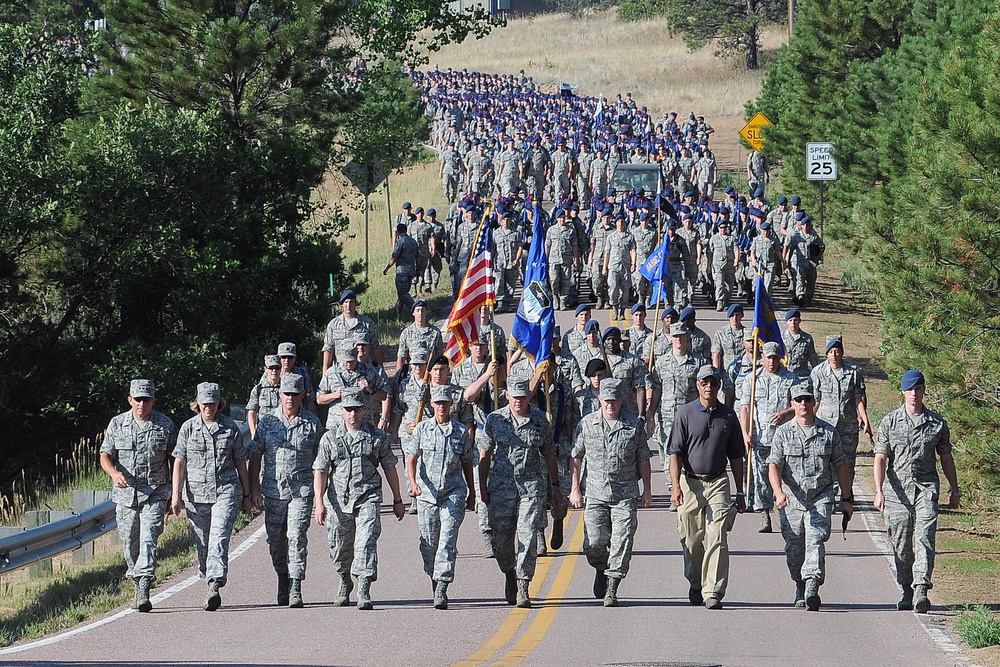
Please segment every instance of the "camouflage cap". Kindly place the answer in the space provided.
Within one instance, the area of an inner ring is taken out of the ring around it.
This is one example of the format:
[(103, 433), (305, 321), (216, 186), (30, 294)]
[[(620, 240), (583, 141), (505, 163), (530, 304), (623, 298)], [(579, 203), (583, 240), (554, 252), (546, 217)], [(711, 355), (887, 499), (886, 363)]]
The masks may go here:
[(303, 376), (293, 373), (289, 373), (281, 376), (280, 388), (280, 392), (284, 394), (300, 394), (304, 392), (305, 388), (305, 384)]
[(285, 342), (280, 344), (279, 344), (277, 353), (279, 357), (297, 357), (297, 349), (295, 344), (290, 342)]
[(337, 356), (340, 361), (357, 361), (358, 357), (356, 344), (352, 340), (338, 341), (337, 348)]
[(430, 388), (430, 399), (432, 403), (446, 402), (453, 403), (453, 397), (448, 385), (437, 385)]
[(792, 386), (790, 390), (790, 396), (793, 400), (805, 397), (814, 397), (813, 383), (807, 379), (803, 379)]
[(410, 352), (410, 363), (417, 364), (427, 364), (429, 357), (429, 353), (424, 347), (414, 347)]
[(280, 368), (281, 363), (278, 355), (274, 354), (264, 355), (264, 364), (265, 368)]
[(614, 378), (605, 378), (600, 382), (599, 399), (609, 401), (622, 399), (622, 394), (623, 384), (621, 380)]
[(766, 357), (781, 357), (781, 350), (779, 344), (776, 342), (772, 341), (764, 344), (762, 348), (762, 355)]
[(155, 386), (153, 381), (145, 379), (135, 379), (131, 381), (129, 395), (133, 398), (155, 398)]
[(218, 404), (221, 399), (221, 392), (218, 383), (202, 382), (197, 387), (197, 402), (200, 404)]
[(359, 387), (345, 387), (342, 392), (340, 404), (342, 408), (352, 408), (364, 407), (365, 403), (363, 397), (363, 390)]
[(670, 336), (691, 335), (685, 324), (680, 323), (674, 323), (670, 325), (669, 332)]
[(524, 398), (530, 396), (530, 378), (526, 377), (513, 377), (508, 380), (507, 387), (507, 392), (510, 397), (515, 398)]

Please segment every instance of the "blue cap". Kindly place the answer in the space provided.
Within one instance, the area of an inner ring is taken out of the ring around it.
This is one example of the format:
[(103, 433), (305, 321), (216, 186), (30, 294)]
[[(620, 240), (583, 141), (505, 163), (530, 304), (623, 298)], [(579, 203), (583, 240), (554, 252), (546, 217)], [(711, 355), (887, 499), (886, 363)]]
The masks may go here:
[(755, 198), (759, 198), (763, 196), (764, 194), (764, 189), (762, 188), (757, 188), (754, 193), (753, 196)]
[(799, 195), (795, 195), (791, 198), (790, 202), (792, 206), (797, 206), (801, 203), (801, 199)]
[(639, 312), (645, 312), (646, 308), (644, 304), (640, 302), (635, 304), (631, 307), (630, 312), (632, 314)]
[(695, 317), (696, 313), (695, 308), (689, 306), (685, 308), (680, 312), (680, 320), (683, 321), (689, 318)]
[(786, 312), (785, 319), (786, 322), (794, 318), (801, 318), (801, 312), (797, 309), (792, 309)]
[(731, 317), (735, 314), (738, 313), (742, 314), (745, 310), (741, 304), (734, 304), (729, 307), (727, 313), (727, 317)]
[(802, 220), (807, 217), (808, 217), (808, 213), (804, 211), (800, 211), (796, 213), (795, 218), (796, 222), (798, 222)]
[(421, 299), (419, 300), (415, 300), (412, 305), (411, 308), (411, 313), (418, 307), (426, 307), (427, 305), (426, 301)]
[(748, 214), (751, 216), (760, 217), (763, 215), (762, 211), (758, 208), (754, 207), (750, 207), (749, 209), (748, 207)]
[(343, 292), (339, 299), (338, 303), (341, 304), (348, 299), (357, 299), (355, 291), (348, 289)]
[(678, 314), (675, 308), (671, 306), (664, 311), (661, 316), (661, 320), (663, 319), (667, 319), (671, 314), (676, 316)]
[(614, 337), (621, 339), (621, 329), (616, 326), (609, 326), (604, 330), (603, 334), (603, 338)]
[(424, 213), (424, 211), (423, 207), (417, 207), (417, 208), (414, 212), (415, 214), (419, 214)]
[(407, 201), (403, 203), (402, 208), (404, 209), (408, 209), (412, 208), (412, 204), (408, 201)]
[(608, 216), (612, 215), (614, 211), (614, 207), (610, 204), (606, 204), (601, 210), (601, 216)]
[(919, 370), (911, 369), (905, 372), (902, 377), (900, 383), (900, 391), (906, 391), (912, 389), (917, 385), (925, 383), (925, 379), (922, 373)]
[(779, 205), (781, 205), (788, 204), (789, 200), (786, 196), (783, 195), (778, 198), (777, 203)]
[(736, 189), (732, 186), (728, 186), (724, 192), (728, 195), (732, 195), (736, 194)]
[(599, 323), (595, 320), (589, 320), (585, 326), (584, 330), (584, 334), (588, 335), (593, 332), (600, 333)]
[(426, 214), (428, 217), (431, 216), (435, 216), (437, 213), (435, 208), (429, 208)]
[(612, 187), (607, 190), (607, 196), (613, 196), (617, 195), (617, 191), (616, 189)]
[(765, 221), (761, 223), (760, 228), (762, 230), (769, 230), (771, 229), (771, 225), (769, 222)]
[(839, 334), (834, 334), (826, 336), (826, 346), (825, 350), (827, 354), (832, 348), (839, 346), (843, 352), (843, 347), (842, 336)]
[(695, 195), (694, 191), (689, 190), (684, 193), (682, 198), (689, 198), (690, 196), (692, 199)]
[(578, 316), (582, 313), (586, 311), (591, 311), (591, 305), (587, 303), (582, 303), (577, 306), (575, 311), (575, 315)]

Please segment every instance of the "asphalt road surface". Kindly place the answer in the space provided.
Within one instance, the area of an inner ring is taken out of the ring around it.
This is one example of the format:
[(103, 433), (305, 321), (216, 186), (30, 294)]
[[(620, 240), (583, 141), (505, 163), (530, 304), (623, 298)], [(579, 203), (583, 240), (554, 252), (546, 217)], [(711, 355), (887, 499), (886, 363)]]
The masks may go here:
[[(664, 476), (654, 455), (654, 507), (641, 511), (631, 571), (620, 587), (621, 607), (607, 610), (591, 594), (594, 572), (581, 552), (583, 533), (580, 510), (570, 510), (563, 549), (540, 560), (532, 587), (535, 607), (525, 611), (503, 604), (503, 578), (494, 560), (484, 560), (475, 514), (468, 513), (460, 533), (460, 558), (447, 612), (433, 609), (431, 583), (422, 572), (416, 518), (410, 515), (398, 524), (384, 505), (378, 580), (373, 586), (374, 612), (332, 606), (337, 581), (327, 550), (325, 529), (315, 525), (311, 528), (304, 610), (276, 607), (275, 586), (260, 519), (239, 534), (221, 609), (211, 614), (201, 610), (206, 589), (189, 572), (154, 590), (154, 610), (148, 615), (122, 611), (54, 638), (0, 650), (0, 665), (261, 665), (564, 665), (576, 667), (595, 665), (866, 665), (941, 666), (969, 663), (947, 635), (941, 616), (894, 611), (898, 592), (870, 500), (857, 489), (860, 507), (844, 540), (836, 529), (828, 544), (828, 582), (821, 588), (822, 608), (817, 614), (791, 607), (794, 588), (786, 568), (781, 533), (759, 535), (757, 515), (740, 516), (730, 537), (731, 577), (724, 610), (711, 611), (688, 604), (675, 514), (668, 511)], [(723, 315), (704, 309), (699, 323), (709, 334), (724, 323)], [(572, 313), (558, 313), (563, 329), (571, 325)], [(512, 315), (499, 318), (508, 333)], [(871, 466), (861, 463), (859, 474), (869, 474)], [(607, 325), (606, 311), (596, 317)]]

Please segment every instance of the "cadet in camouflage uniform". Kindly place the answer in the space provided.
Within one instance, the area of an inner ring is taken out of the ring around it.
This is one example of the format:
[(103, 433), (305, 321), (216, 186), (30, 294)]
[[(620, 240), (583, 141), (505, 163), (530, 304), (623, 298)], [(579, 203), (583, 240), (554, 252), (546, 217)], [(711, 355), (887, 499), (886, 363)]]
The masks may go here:
[(259, 415), (272, 411), (280, 405), (280, 387), (281, 367), (280, 358), (276, 355), (264, 355), (264, 372), (260, 380), (251, 390), (246, 407), (247, 421), (251, 437), (254, 437), (259, 419)]
[(670, 432), (673, 425), (675, 413), (679, 407), (694, 400), (698, 397), (696, 378), (699, 369), (710, 362), (691, 350), (691, 335), (683, 324), (677, 323), (669, 326), (671, 351), (655, 356), (651, 381), (653, 388), (652, 408), (656, 411), (658, 422), (659, 453), (668, 492), (671, 488), (671, 480), (669, 474), (669, 457), (667, 453)]
[(423, 218), (423, 208), (417, 208), (417, 219), (409, 226), (411, 236), (417, 244), (417, 266), (414, 278), (416, 293), (432, 293), (431, 284), (427, 277), (427, 271), (431, 254), (431, 236), (433, 228), (430, 223)]
[(718, 175), (718, 165), (714, 156), (710, 150), (706, 149), (700, 159), (698, 159), (694, 166), (694, 171), (696, 176), (698, 191), (701, 196), (710, 200), (714, 198), (714, 190)]
[(431, 577), (434, 589), (434, 606), (438, 609), (448, 609), (447, 587), (454, 579), (457, 550), (458, 532), (466, 511), (475, 510), (476, 496), (473, 479), (473, 460), (475, 453), (472, 431), (451, 417), (452, 394), (443, 385), (432, 389), (430, 398), (434, 409), (434, 419), (423, 420), (414, 430), (405, 450), (411, 493), (417, 500), (420, 540), (419, 545), (425, 573)]
[(559, 209), (556, 215), (556, 224), (548, 228), (545, 234), (545, 245), (549, 263), (549, 274), (555, 309), (560, 310), (566, 310), (573, 291), (573, 271), (580, 263), (579, 243), (577, 239), (575, 226), (567, 224), (566, 210)]
[(577, 404), (577, 414), (581, 419), (592, 413), (600, 411), (601, 407), (599, 395), (601, 381), (608, 377), (607, 367), (603, 359), (593, 359), (587, 363), (585, 373), (588, 383), (585, 387), (576, 392), (575, 397)]
[(546, 175), (550, 167), (550, 157), (548, 151), (541, 146), (541, 139), (537, 135), (532, 139), (531, 147), (526, 153), (522, 172), (525, 188), (531, 193), (533, 202), (541, 202), (545, 191), (546, 183)]
[(780, 260), (780, 245), (774, 238), (770, 223), (764, 221), (760, 226), (760, 234), (753, 239), (750, 250), (751, 264), (756, 273), (761, 274), (765, 289), (768, 295), (772, 294), (776, 268)]
[(651, 329), (645, 325), (645, 320), (647, 311), (645, 306), (641, 301), (632, 306), (630, 313), (632, 320), (632, 326), (627, 330), (631, 339), (631, 344), (630, 351), (641, 359), (648, 360), (648, 346), (647, 341), (653, 333)]
[[(483, 429), (477, 432), (477, 445), (480, 451), (479, 474), (483, 500), (489, 507), (489, 518), (497, 562), (505, 577), (505, 597), (508, 603), (524, 608), (532, 606), (528, 588), (534, 573), (537, 557), (535, 533), (542, 526), (547, 479), (558, 480), (558, 474), (552, 439), (552, 427), (544, 413), (530, 405), (529, 378), (513, 377), (508, 382), (508, 405), (488, 415)], [(557, 485), (552, 494), (552, 505), (557, 508), (563, 501)]]
[(748, 184), (748, 189), (752, 192), (764, 189), (769, 180), (769, 165), (767, 156), (759, 151), (755, 150), (748, 155), (746, 165)]
[(331, 319), (326, 328), (324, 336), (322, 373), (325, 374), (335, 360), (336, 342), (351, 339), (355, 340), (365, 338), (372, 347), (372, 353), (375, 361), (378, 365), (382, 365), (382, 359), (378, 329), (371, 319), (357, 312), (357, 294), (352, 290), (348, 289), (343, 292), (339, 300), (342, 310), (341, 314)]
[(566, 143), (564, 139), (558, 139), (556, 146), (556, 151), (550, 156), (552, 177), (551, 182), (551, 187), (554, 201), (558, 201), (561, 192), (569, 194), (571, 190), (570, 175), (572, 171), (572, 155), (566, 150)]
[(397, 236), (391, 258), (383, 271), (383, 275), (387, 275), (390, 268), (396, 265), (395, 285), (397, 296), (396, 310), (400, 316), (412, 307), (413, 299), (410, 293), (413, 279), (416, 275), (418, 250), (415, 240), (407, 234), (406, 226), (400, 225), (396, 228)]
[(297, 354), (297, 347), (294, 343), (288, 342), (278, 344), (277, 354), (281, 365), (281, 375), (292, 373), (302, 376), (304, 382), (305, 392), (303, 401), (303, 405), (315, 415), (316, 411), (315, 392), (308, 369), (305, 363), (298, 363)]
[(576, 197), (577, 201), (586, 203), (592, 198), (592, 192), (590, 187), (591, 177), (591, 171), (595, 158), (594, 154), (590, 150), (590, 144), (585, 141), (581, 143), (579, 151), (576, 156), (576, 188), (577, 192)]
[[(685, 273), (685, 267), (687, 263), (687, 242), (678, 235), (679, 225), (675, 220), (671, 220), (667, 227), (668, 246), (667, 257), (667, 274), (668, 280), (664, 288), (664, 292), (669, 304), (679, 309), (685, 309), (688, 305), (688, 295), (690, 291), (689, 281)], [(653, 295), (654, 300), (657, 295)]]
[[(748, 451), (753, 451), (753, 509), (761, 513), (761, 523), (758, 532), (765, 533), (773, 532), (770, 511), (775, 503), (768, 477), (767, 458), (770, 454), (770, 446), (776, 427), (788, 420), (793, 415), (790, 392), (793, 385), (798, 382), (798, 378), (781, 365), (780, 349), (777, 343), (769, 342), (762, 347), (763, 367), (757, 370), (753, 405), (751, 405), (751, 391), (754, 374), (748, 374), (737, 391), (740, 407), (740, 421), (743, 428), (743, 438)], [(753, 432), (751, 437), (750, 428), (751, 408), (753, 420)]]
[(414, 349), (421, 348), (431, 355), (436, 356), (444, 351), (444, 346), (441, 331), (437, 326), (428, 322), (428, 313), (426, 301), (418, 300), (411, 305), (411, 311), (413, 318), (413, 323), (404, 328), (400, 334), (397, 355), (396, 371), (401, 370), (408, 361)]
[[(600, 388), (601, 410), (585, 416), (577, 426), (573, 449), (571, 502), (577, 509), (584, 506), (580, 480), (581, 460), (585, 460), (587, 468), (585, 523), (586, 535), (584, 550), (590, 565), (596, 569), (593, 593), (607, 607), (617, 607), (619, 585), (628, 573), (637, 525), (637, 507), (640, 502), (645, 509), (652, 505), (650, 458), (645, 429), (641, 422), (624, 414), (622, 408), (626, 388), (620, 380), (608, 378), (601, 381)], [(640, 477), (643, 485), (641, 497), (638, 482)]]
[(645, 419), (649, 396), (650, 398), (648, 371), (645, 363), (638, 357), (621, 349), (621, 330), (617, 327), (608, 327), (604, 332), (603, 338), (605, 354), (604, 358), (609, 367), (609, 376), (623, 381), (626, 393), (624, 397), (623, 411), (626, 415)]
[(800, 381), (792, 387), (794, 419), (776, 428), (771, 443), (771, 452), (767, 459), (770, 485), (775, 499), (775, 507), (780, 510), (782, 535), (785, 542), (786, 562), (792, 579), (796, 586), (794, 606), (817, 612), (821, 603), (818, 589), (825, 581), (825, 543), (831, 534), (831, 511), (835, 499), (834, 482), (839, 478), (843, 510), (848, 519), (853, 511), (853, 500), (848, 479), (848, 457), (833, 426), (814, 415), (812, 389), (810, 381)]
[(313, 492), (322, 500), (315, 505), (315, 519), (318, 524), (327, 526), (330, 554), (340, 579), (340, 589), (333, 603), (337, 606), (346, 606), (354, 586), (351, 576), (358, 578), (358, 610), (373, 610), (369, 587), (377, 578), (377, 541), (381, 531), (380, 507), (382, 502), (382, 481), (378, 471), (380, 466), (392, 493), (394, 514), (399, 521), (404, 518), (404, 509), (396, 467), (397, 458), (392, 451), (387, 434), (365, 422), (363, 414), (365, 402), (358, 387), (347, 388), (341, 401), (342, 421), (335, 430), (327, 431), (320, 440), (318, 453), (312, 466), (314, 478)]
[(682, 226), (676, 230), (676, 234), (684, 244), (684, 274), (686, 278), (686, 303), (692, 303), (695, 288), (702, 278), (700, 274), (700, 268), (703, 262), (703, 236), (701, 231), (693, 226), (693, 215), (685, 214), (681, 217)]
[(478, 229), (475, 223), (473, 210), (464, 210), (453, 240), (452, 256), (450, 268), (452, 283), (452, 296), (456, 299), (462, 282), (468, 270)]
[(697, 312), (691, 305), (681, 310), (679, 317), (679, 322), (684, 325), (691, 336), (691, 347), (693, 351), (703, 357), (707, 360), (711, 358), (712, 352), (712, 340), (707, 333), (696, 324)]
[(496, 250), (494, 257), (494, 268), (498, 306), (497, 312), (513, 312), (516, 307), (514, 297), (523, 251), (520, 233), (511, 227), (511, 216), (509, 212), (505, 212), (501, 217), (501, 226), (492, 234)]
[(786, 352), (787, 368), (801, 378), (809, 378), (813, 367), (819, 363), (819, 359), (815, 349), (814, 341), (812, 335), (800, 329), (801, 315), (799, 309), (791, 309), (785, 314), (786, 330), (782, 336)]
[(205, 382), (198, 385), (196, 402), (192, 404), (192, 410), (199, 412), (180, 427), (174, 452), (171, 513), (178, 517), (183, 506), (195, 535), (200, 576), (207, 581), (208, 591), (203, 610), (212, 611), (218, 609), (222, 601), (219, 588), (226, 586), (229, 564), (229, 544), (238, 512), (250, 513), (252, 507), (247, 467), (249, 452), (245, 445), (239, 428), (233, 420), (219, 413), (221, 394), (218, 384)]
[(450, 141), (446, 149), (441, 152), (439, 176), (442, 180), (442, 186), (445, 199), (450, 203), (456, 202), (458, 191), (458, 181), (461, 164), (461, 157), (457, 149), (454, 141)]
[(680, 156), (677, 161), (677, 189), (679, 193), (683, 194), (693, 190), (695, 177), (694, 171), (695, 161), (687, 147), (681, 149)]
[(733, 238), (729, 233), (729, 221), (724, 218), (718, 222), (718, 232), (711, 237), (708, 243), (708, 251), (715, 291), (714, 297), (717, 311), (725, 311), (731, 299), (736, 278), (736, 267), (738, 263), (739, 253)]
[(437, 220), (437, 210), (431, 207), (428, 211), (428, 223), (431, 227), (432, 249), (427, 271), (431, 290), (433, 292), (437, 290), (443, 268), (443, 259), (447, 257), (449, 250), (449, 236), (444, 224)]
[(592, 290), (596, 300), (598, 309), (602, 309), (607, 306), (608, 299), (607, 288), (607, 279), (603, 271), (604, 252), (607, 236), (616, 229), (611, 220), (613, 206), (607, 205), (601, 211), (599, 221), (593, 227), (591, 239), (591, 248), (587, 265), (589, 269)]
[(833, 425), (838, 430), (843, 447), (849, 458), (849, 484), (844, 490), (849, 496), (853, 485), (860, 429), (870, 438), (873, 434), (866, 408), (866, 385), (863, 373), (855, 364), (844, 361), (842, 335), (827, 336), (826, 345), (826, 360), (811, 370), (811, 378), (816, 400), (816, 416)]
[[(637, 266), (642, 266), (657, 247), (657, 229), (652, 225), (653, 220), (645, 210), (639, 213), (640, 224), (630, 230), (635, 241), (636, 249), (636, 260)], [(643, 303), (647, 302), (650, 297), (650, 281), (636, 271), (633, 277), (633, 287), (636, 293), (636, 301)]]
[(466, 159), (466, 170), (469, 176), (468, 191), (473, 192), (487, 194), (485, 186), (487, 175), (492, 169), (491, 161), (484, 155), (484, 147), (483, 143), (476, 141), (472, 150), (468, 155)]
[(785, 268), (789, 270), (790, 290), (793, 294), (793, 301), (800, 306), (811, 304), (814, 294), (817, 274), (816, 267), (822, 260), (825, 245), (820, 237), (813, 230), (810, 217), (805, 213), (801, 213), (798, 222), (798, 229), (790, 233), (786, 238), (782, 257)]
[(334, 431), (342, 422), (342, 414), (340, 404), (345, 391), (350, 388), (358, 388), (365, 403), (364, 419), (373, 426), (378, 426), (382, 416), (382, 402), (388, 397), (386, 376), (370, 364), (359, 363), (357, 346), (353, 340), (345, 340), (338, 345), (338, 361), (329, 369), (320, 382), (317, 398), (319, 405), (330, 406), (326, 424), (327, 430)]
[(576, 350), (582, 346), (586, 345), (586, 336), (584, 331), (588, 323), (591, 319), (592, 310), (590, 305), (584, 303), (578, 305), (575, 311), (576, 325), (568, 330), (564, 335), (561, 342), (561, 352), (563, 356), (569, 356), (575, 358)]
[(272, 564), (278, 578), (277, 604), (301, 609), (303, 603), (301, 584), (306, 575), (307, 534), (313, 507), (312, 466), (323, 430), (318, 417), (302, 407), (306, 386), (302, 376), (289, 373), (281, 378), (281, 406), (270, 413), (262, 415), (252, 444), (249, 474), (252, 497), (256, 506), (263, 506), (268, 545)]
[(514, 147), (514, 140), (509, 138), (504, 143), (505, 149), (497, 155), (495, 164), (499, 193), (502, 196), (514, 191), (520, 187), (519, 175), (521, 163), (520, 153)]
[(608, 162), (605, 155), (605, 151), (599, 147), (591, 164), (588, 176), (589, 191), (592, 196), (602, 199), (606, 196), (609, 175)]
[(743, 306), (739, 304), (734, 304), (728, 308), (729, 327), (724, 326), (717, 330), (712, 340), (711, 351), (712, 365), (721, 370), (726, 375), (723, 379), (724, 402), (728, 405), (733, 405), (735, 398), (736, 385), (729, 382), (727, 372), (735, 361), (743, 355), (745, 335), (746, 330), (742, 323), (744, 312)]
[(615, 221), (616, 229), (608, 234), (605, 241), (603, 256), (602, 274), (607, 279), (610, 305), (612, 309), (612, 320), (624, 319), (624, 313), (628, 303), (631, 283), (631, 274), (635, 274), (637, 267), (637, 257), (635, 240), (631, 232), (626, 229), (626, 219), (620, 215)]
[(154, 581), (157, 562), (157, 543), (162, 532), (171, 492), (169, 459), (175, 447), (178, 432), (174, 424), (167, 416), (153, 410), (156, 401), (154, 384), (150, 379), (131, 380), (128, 399), (131, 409), (114, 417), (109, 424), (100, 450), (101, 468), (112, 480), (112, 499), (115, 503), (118, 532), (123, 546), (127, 577), (135, 580), (135, 595), (132, 608), (148, 613), (152, 608), (148, 593)]
[(939, 458), (942, 470), (950, 486), (947, 507), (956, 511), (960, 505), (961, 492), (958, 483), (948, 424), (941, 415), (926, 408), (924, 401), (926, 389), (924, 376), (920, 371), (910, 369), (901, 378), (900, 389), (903, 394), (903, 405), (885, 416), (878, 427), (874, 462), (875, 510), (884, 512), (895, 560), (896, 578), (903, 594), (897, 605), (898, 610), (914, 609), (919, 613), (927, 613), (931, 606), (927, 593), (932, 587), (940, 487), (935, 458)]

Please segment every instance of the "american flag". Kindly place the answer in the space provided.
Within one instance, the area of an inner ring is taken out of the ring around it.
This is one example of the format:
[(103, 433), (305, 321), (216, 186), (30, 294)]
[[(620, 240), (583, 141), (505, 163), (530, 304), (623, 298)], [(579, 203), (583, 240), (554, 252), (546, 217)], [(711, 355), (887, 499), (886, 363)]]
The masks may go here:
[(446, 326), (446, 331), (450, 333), (446, 344), (445, 353), (453, 365), (461, 363), (467, 354), (471, 341), (479, 339), (479, 322), (478, 311), (484, 305), (495, 305), (496, 298), (492, 272), (492, 229), (488, 221), (488, 210), (483, 215), (478, 232), (474, 252)]

